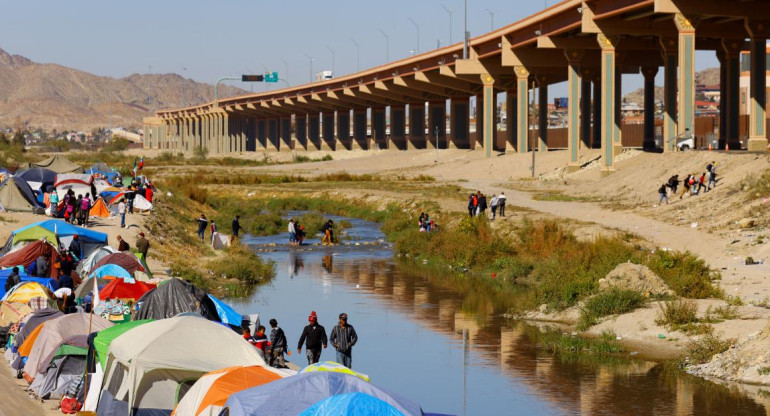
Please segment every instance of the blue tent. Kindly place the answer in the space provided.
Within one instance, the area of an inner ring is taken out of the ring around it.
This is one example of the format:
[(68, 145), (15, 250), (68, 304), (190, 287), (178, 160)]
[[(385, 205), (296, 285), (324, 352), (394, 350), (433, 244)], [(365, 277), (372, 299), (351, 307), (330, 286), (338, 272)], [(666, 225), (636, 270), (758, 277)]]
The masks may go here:
[(43, 186), (48, 185), (53, 185), (56, 180), (57, 173), (51, 170), (43, 168), (32, 168), (16, 173), (13, 177), (21, 178), (29, 182), (39, 182), (43, 184)]
[(106, 276), (111, 276), (121, 278), (123, 278), (126, 283), (134, 283), (135, 281), (131, 274), (126, 270), (122, 267), (114, 264), (105, 264), (91, 272), (90, 277), (94, 277), (103, 278)]
[[(56, 280), (52, 278), (46, 278), (32, 277), (28, 275), (23, 269), (23, 267), (20, 267), (22, 270), (19, 275), (22, 282), (35, 282), (40, 284), (48, 288), (52, 291), (56, 291), (58, 289), (58, 285)], [(5, 289), (5, 284), (12, 271), (12, 267), (7, 269), (0, 270), (0, 298), (4, 297), (6, 292)]]
[(332, 396), (348, 393), (363, 393), (383, 401), (405, 415), (412, 415), (424, 416), (422, 410), (418, 404), (394, 394), (381, 389), (357, 377), (347, 374), (331, 372), (312, 372), (299, 374), (241, 391), (230, 396), (225, 405), (229, 410), (229, 416), (245, 416), (258, 414), (262, 416), (297, 415), (319, 402)]
[(242, 323), (243, 317), (242, 315), (238, 313), (231, 307), (217, 298), (210, 294), (208, 294), (209, 298), (213, 301), (218, 315), (223, 323), (234, 326), (241, 327)]
[(14, 242), (19, 241), (33, 241), (40, 238), (35, 237), (27, 239), (27, 236), (31, 236), (38, 227), (51, 233), (54, 233), (60, 237), (70, 237), (78, 235), (81, 242), (92, 243), (98, 243), (107, 244), (107, 234), (72, 225), (62, 220), (54, 219), (50, 219), (31, 224), (13, 231)]
[(340, 415), (353, 416), (368, 416), (372, 415), (385, 416), (403, 416), (402, 412), (384, 401), (364, 393), (345, 393), (347, 394), (336, 395), (323, 400), (315, 404), (301, 413), (300, 416), (336, 416)]

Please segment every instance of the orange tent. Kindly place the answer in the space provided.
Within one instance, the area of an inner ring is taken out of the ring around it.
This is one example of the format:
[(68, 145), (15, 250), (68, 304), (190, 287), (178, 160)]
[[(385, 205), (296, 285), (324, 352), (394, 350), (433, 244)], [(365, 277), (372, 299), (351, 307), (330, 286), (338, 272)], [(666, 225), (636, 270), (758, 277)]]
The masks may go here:
[(97, 217), (107, 218), (111, 215), (103, 199), (99, 197), (90, 210), (88, 214), (92, 217), (96, 216)]
[(290, 373), (282, 373), (278, 370), (270, 369), (260, 366), (236, 366), (222, 369), (205, 374), (195, 383), (179, 403), (171, 416), (188, 415), (218, 415), (230, 395), (249, 388), (265, 384), (286, 377)]
[(18, 349), (18, 354), (23, 357), (26, 357), (30, 355), (31, 351), (36, 340), (41, 331), (44, 326), (45, 322), (43, 322), (34, 329), (27, 337), (22, 344)]

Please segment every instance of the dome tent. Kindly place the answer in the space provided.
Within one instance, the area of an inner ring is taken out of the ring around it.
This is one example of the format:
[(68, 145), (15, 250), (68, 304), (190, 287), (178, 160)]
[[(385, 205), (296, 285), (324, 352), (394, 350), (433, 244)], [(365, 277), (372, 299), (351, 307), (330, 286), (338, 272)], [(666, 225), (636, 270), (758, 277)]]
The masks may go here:
[(159, 320), (174, 317), (183, 313), (192, 313), (200, 315), (209, 320), (220, 322), (221, 321), (214, 303), (204, 291), (192, 284), (178, 279), (171, 279), (143, 295), (138, 301), (139, 309), (134, 320), (151, 319)]

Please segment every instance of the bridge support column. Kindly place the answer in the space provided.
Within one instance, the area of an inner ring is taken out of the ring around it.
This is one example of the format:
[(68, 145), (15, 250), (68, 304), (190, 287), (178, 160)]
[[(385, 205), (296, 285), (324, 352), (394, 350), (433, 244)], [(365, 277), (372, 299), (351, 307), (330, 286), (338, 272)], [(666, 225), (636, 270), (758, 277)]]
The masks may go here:
[(339, 151), (344, 149), (351, 150), (350, 123), (350, 110), (339, 110), (336, 114), (336, 131), (337, 135), (336, 139), (335, 150)]
[[(480, 75), (483, 86), (483, 90), (482, 103), (477, 102), (477, 108), (481, 109), (480, 114), (480, 120), (477, 111), (477, 141), (480, 137), (486, 159), (491, 158), (493, 146), (495, 142), (496, 132), (496, 102), (494, 86), (495, 80), (490, 74), (482, 74)], [(478, 130), (479, 122), (481, 120), (481, 131)]]
[(770, 34), (770, 22), (763, 22), (747, 21), (746, 26), (750, 35), (750, 79), (749, 128), (750, 132), (747, 149), (751, 151), (760, 151), (767, 152), (768, 142), (766, 128), (766, 81), (767, 63), (766, 42)]
[(674, 18), (678, 31), (678, 65), (679, 69), (678, 88), (678, 135), (681, 137), (689, 136), (694, 138), (695, 128), (695, 27), (697, 24), (697, 20), (689, 16), (678, 14)]
[[(581, 50), (566, 50), (565, 53), (568, 63), (568, 149), (569, 158), (568, 165), (568, 171), (576, 171), (580, 169), (579, 158), (579, 143), (581, 132), (581, 119), (580, 115), (581, 101), (582, 81), (580, 67), (581, 62), (585, 52)], [(547, 106), (547, 96), (545, 101)]]
[(409, 103), (409, 133), (407, 141), (407, 149), (425, 149), (425, 103), (422, 102)]
[(337, 143), (335, 140), (335, 115), (334, 111), (330, 110), (331, 111), (325, 111), (322, 115), (322, 135), (321, 150), (342, 150), (337, 148)]
[(722, 143), (720, 143), (720, 149), (724, 149), (726, 142), (732, 149), (740, 149), (740, 126), (739, 122), (740, 116), (740, 57), (743, 41), (731, 40), (732, 41), (723, 40), (723, 46), (725, 50), (724, 59), (724, 95), (721, 95), (720, 104), (720, 113), (724, 114), (725, 122), (725, 127), (719, 129), (725, 132)]
[(263, 118), (256, 119), (256, 142), (255, 144), (256, 150), (265, 150), (267, 147), (267, 142), (268, 140), (267, 135), (268, 125), (267, 120)]
[(220, 141), (220, 147), (219, 154), (229, 154), (230, 152), (231, 140), (229, 116), (227, 113), (222, 113), (219, 115), (220, 125), (219, 133)]
[(278, 151), (291, 151), (293, 148), (293, 141), (291, 136), (292, 132), (291, 125), (291, 115), (280, 116), (280, 124), (279, 128), (280, 132), (280, 141)]
[(367, 109), (355, 109), (353, 113), (353, 140), (350, 148), (368, 150), (370, 147), (367, 135)]
[(516, 77), (517, 94), (516, 117), (517, 135), (516, 133), (517, 145), (517, 149), (518, 153), (527, 153), (529, 148), (529, 104), (528, 100), (529, 86), (529, 70), (523, 66), (515, 66), (514, 69)]
[(278, 151), (279, 142), (280, 140), (279, 136), (280, 126), (280, 118), (271, 118), (267, 120), (267, 138), (265, 143), (266, 147), (265, 151), (266, 150), (271, 150)]
[(405, 105), (400, 104), (391, 106), (391, 115), (390, 119), (391, 127), (390, 131), (391, 133), (389, 149), (390, 148), (401, 150), (407, 150), (406, 129), (406, 110)]
[(615, 57), (616, 58), (614, 87), (615, 89), (614, 97), (615, 101), (614, 106), (614, 120), (613, 145), (613, 156), (616, 156), (622, 153), (623, 148), (622, 139), (622, 114), (621, 110), (622, 102), (622, 74), (621, 63), (623, 57), (621, 53), (616, 52)]
[(643, 149), (648, 151), (655, 150), (656, 146), (655, 141), (655, 87), (654, 82), (659, 69), (657, 66), (652, 66), (648, 67), (643, 67), (642, 72), (644, 79), (644, 128)]
[(321, 140), (320, 133), (320, 113), (309, 113), (308, 116), (308, 120), (307, 135), (308, 141), (307, 145), (308, 150), (322, 150)]
[(591, 83), (592, 71), (584, 68), (581, 72), (580, 114), (580, 131), (579, 148), (590, 148), (591, 142), (591, 103), (592, 85)]
[(603, 34), (599, 34), (597, 39), (602, 50), (601, 57), (601, 69), (602, 73), (601, 86), (601, 122), (602, 166), (602, 170), (606, 172), (614, 171), (613, 139), (615, 126), (615, 77), (616, 69), (615, 54), (615, 50), (618, 38), (609, 38)]
[(592, 80), (593, 86), (593, 100), (592, 107), (593, 129), (593, 133), (590, 144), (590, 149), (601, 149), (602, 145), (602, 132), (601, 128), (602, 124), (602, 85), (601, 70)]
[(671, 38), (663, 38), (661, 41), (664, 51), (664, 107), (663, 134), (663, 148), (664, 152), (671, 152), (675, 150), (676, 144), (678, 116), (677, 111), (677, 66), (678, 62), (677, 53), (677, 44), (675, 39)]
[(548, 134), (548, 79), (544, 76), (536, 77), (538, 84), (538, 110), (537, 145), (537, 151), (542, 152), (547, 152), (548, 148), (547, 146)]
[(468, 97), (463, 97), (461, 98), (452, 98), (451, 101), (450, 124), (450, 133), (449, 148), (469, 148), (470, 144), (469, 137), (469, 112), (470, 106)]
[(506, 123), (505, 146), (504, 151), (507, 152), (515, 149), (517, 133), (516, 128), (516, 106), (517, 104), (516, 89), (506, 91)]
[(447, 139), (446, 134), (446, 101), (444, 100), (431, 102), (429, 103), (428, 112), (428, 131), (427, 148), (437, 149), (435, 148), (447, 148), (446, 143)]
[(371, 111), (371, 124), (372, 140), (376, 149), (388, 149), (388, 143), (386, 135), (386, 111), (384, 107), (374, 107)]
[(307, 114), (299, 114), (295, 116), (295, 127), (296, 137), (295, 148), (300, 147), (305, 150), (309, 150), (307, 130)]

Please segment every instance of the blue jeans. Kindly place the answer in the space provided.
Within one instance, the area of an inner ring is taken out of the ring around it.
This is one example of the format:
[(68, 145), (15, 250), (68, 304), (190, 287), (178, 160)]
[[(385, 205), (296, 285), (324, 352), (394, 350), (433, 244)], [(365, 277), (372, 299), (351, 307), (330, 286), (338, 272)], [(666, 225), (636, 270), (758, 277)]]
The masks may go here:
[(127, 214), (123, 213), (121, 215), (121, 227), (125, 227), (125, 215)]
[(351, 351), (346, 352), (348, 353), (344, 353), (337, 350), (336, 355), (337, 361), (338, 363), (343, 365), (348, 368), (352, 368), (352, 358)]
[(669, 202), (669, 198), (668, 200), (667, 194), (663, 193), (658, 194), (660, 195), (659, 204), (658, 202), (659, 206), (665, 198), (667, 205)]

